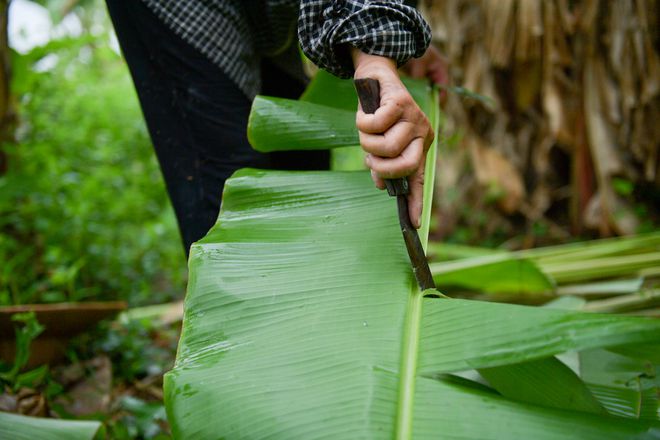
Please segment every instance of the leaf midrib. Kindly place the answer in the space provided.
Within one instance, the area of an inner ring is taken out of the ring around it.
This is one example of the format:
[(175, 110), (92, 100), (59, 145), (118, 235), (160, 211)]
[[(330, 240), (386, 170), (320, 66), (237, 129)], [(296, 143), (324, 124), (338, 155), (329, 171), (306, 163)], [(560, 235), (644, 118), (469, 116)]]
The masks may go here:
[(400, 372), (399, 396), (398, 400), (397, 417), (395, 425), (395, 439), (407, 439), (411, 438), (412, 428), (416, 374), (419, 343), (423, 293), (414, 287), (409, 297), (406, 308), (406, 316), (404, 322), (402, 357)]
[[(411, 276), (410, 293), (406, 306), (406, 313), (403, 329), (399, 388), (398, 392), (397, 413), (395, 423), (394, 439), (405, 440), (411, 439), (414, 410), (414, 398), (416, 385), (417, 367), (424, 292), (421, 291), (416, 283), (415, 278)], [(428, 152), (426, 165), (422, 224), (419, 230), (420, 240), (425, 250), (427, 246), (429, 232), (437, 150), (438, 132)], [(439, 103), (437, 89), (432, 90), (432, 105), (429, 118), (434, 129), (439, 131), (439, 113), (438, 109)]]

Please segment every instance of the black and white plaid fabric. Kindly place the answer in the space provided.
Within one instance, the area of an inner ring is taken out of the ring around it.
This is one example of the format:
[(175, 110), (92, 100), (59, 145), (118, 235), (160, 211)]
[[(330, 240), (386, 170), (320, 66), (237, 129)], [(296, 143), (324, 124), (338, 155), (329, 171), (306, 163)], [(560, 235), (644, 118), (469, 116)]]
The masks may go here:
[(276, 57), (295, 49), (296, 23), (298, 38), (303, 51), (314, 63), (340, 77), (350, 77), (353, 73), (351, 59), (346, 49), (347, 45), (355, 46), (367, 53), (393, 58), (400, 64), (414, 56), (422, 56), (430, 41), (430, 29), (419, 13), (399, 0), (179, 0), (142, 0), (176, 33), (216, 64), (251, 98), (259, 92), (260, 86), (259, 56)]
[(400, 65), (410, 58), (422, 56), (430, 42), (431, 36), (429, 26), (415, 9), (405, 5), (400, 1), (346, 0), (340, 1), (302, 0), (300, 10), (298, 30), (301, 47), (305, 53), (314, 63), (340, 77), (346, 78), (353, 75), (352, 61), (346, 49), (347, 45), (355, 46), (366, 53), (392, 58)]

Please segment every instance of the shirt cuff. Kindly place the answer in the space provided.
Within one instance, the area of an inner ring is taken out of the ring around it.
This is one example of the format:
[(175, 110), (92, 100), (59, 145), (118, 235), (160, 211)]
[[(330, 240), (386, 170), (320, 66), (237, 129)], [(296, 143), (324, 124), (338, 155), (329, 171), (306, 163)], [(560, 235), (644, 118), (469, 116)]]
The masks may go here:
[(343, 1), (302, 1), (298, 29), (301, 46), (304, 52), (314, 63), (337, 76), (344, 78), (352, 77), (354, 70), (348, 47), (353, 46), (366, 53), (391, 58), (400, 66), (412, 57), (419, 57), (426, 51), (431, 39), (430, 28), (418, 11), (397, 1), (388, 1), (347, 0)]

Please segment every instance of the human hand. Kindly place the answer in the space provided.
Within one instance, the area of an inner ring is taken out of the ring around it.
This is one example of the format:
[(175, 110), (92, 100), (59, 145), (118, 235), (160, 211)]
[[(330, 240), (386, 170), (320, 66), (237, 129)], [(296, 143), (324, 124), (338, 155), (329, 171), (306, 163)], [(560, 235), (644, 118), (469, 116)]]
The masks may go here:
[[(420, 79), (428, 79), (434, 84), (440, 86), (447, 86), (449, 82), (448, 64), (444, 55), (434, 46), (430, 45), (422, 57), (418, 58), (412, 58), (404, 65), (402, 69), (405, 73), (413, 78)], [(446, 90), (440, 89), (440, 101), (444, 101), (446, 94)]]
[(360, 106), (356, 116), (356, 123), (362, 148), (368, 153), (365, 160), (366, 164), (371, 170), (372, 178), (378, 188), (385, 189), (384, 179), (407, 177), (409, 186), (408, 204), (411, 222), (415, 227), (420, 228), (423, 202), (423, 191), (426, 154), (434, 138), (434, 133), (426, 116), (417, 105), (399, 78), (395, 62), (388, 58), (366, 54), (356, 49), (352, 49), (352, 53), (355, 70), (355, 78), (372, 78), (380, 82), (380, 106), (374, 114), (365, 114)]

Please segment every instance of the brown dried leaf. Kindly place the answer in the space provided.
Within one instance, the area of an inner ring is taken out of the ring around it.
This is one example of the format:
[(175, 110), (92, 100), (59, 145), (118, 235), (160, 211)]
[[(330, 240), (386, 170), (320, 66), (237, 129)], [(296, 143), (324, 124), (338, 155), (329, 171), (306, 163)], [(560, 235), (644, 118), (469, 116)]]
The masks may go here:
[(494, 187), (502, 192), (497, 201), (499, 207), (508, 214), (515, 212), (519, 207), (525, 195), (525, 190), (522, 179), (519, 173), (511, 163), (511, 162), (495, 149), (484, 146), (476, 136), (471, 136), (468, 141), (472, 162), (478, 182), (483, 189), (488, 189)]
[(28, 388), (21, 388), (16, 395), (17, 403), (16, 409), (18, 414), (41, 417), (46, 416), (48, 409), (46, 400), (43, 394), (36, 390)]
[[(585, 225), (591, 229), (598, 230), (602, 229), (602, 218), (607, 215), (611, 220), (609, 225), (615, 234), (622, 235), (627, 235), (636, 233), (639, 226), (639, 220), (636, 216), (630, 204), (621, 197), (613, 193), (604, 195), (604, 191), (599, 191), (590, 200), (585, 210)], [(607, 213), (604, 211), (607, 206)]]
[(518, 110), (523, 111), (528, 110), (535, 102), (539, 98), (539, 94), (542, 84), (542, 65), (539, 60), (526, 62), (519, 62), (514, 65), (514, 83), (515, 87), (513, 91), (515, 95), (516, 106)]
[[(660, 48), (657, 44), (660, 13), (657, 0), (613, 0), (609, 2), (594, 0), (484, 0), (477, 2), (466, 0), (441, 1), (425, 0), (436, 39), (449, 57), (454, 83), (492, 98), (496, 104), (494, 110), (450, 95), (446, 108), (449, 125), (468, 132), (483, 146), (494, 146), (518, 177), (524, 175), (529, 192), (516, 209), (537, 218), (547, 212), (564, 212), (569, 201), (571, 225), (579, 232), (585, 211), (591, 226), (605, 235), (627, 231), (635, 227), (610, 185), (612, 177), (621, 176), (638, 186), (642, 181), (660, 183)], [(484, 192), (484, 166), (480, 148), (475, 154), (469, 138), (466, 143), (476, 167), (461, 170), (450, 179), (461, 186), (460, 200), (452, 200), (452, 208), (466, 205), (473, 210), (493, 213)], [(488, 177), (488, 188), (503, 186), (496, 178)], [(469, 218), (458, 219), (470, 223)]]
[(622, 162), (618, 152), (611, 126), (607, 121), (606, 112), (606, 105), (603, 101), (600, 89), (608, 81), (602, 61), (597, 59), (590, 59), (585, 62), (584, 85), (584, 109), (589, 143), (598, 176), (599, 185), (606, 185), (607, 179), (611, 176), (623, 172)]
[(517, 2), (516, 30), (515, 47), (515, 60), (525, 62), (540, 59), (542, 51), (542, 38), (544, 30), (543, 26), (542, 9), (542, 2), (539, 0), (526, 0)]
[(515, 25), (514, 18), (515, 4), (514, 0), (483, 0), (482, 5), (485, 15), (486, 20), (485, 27), (486, 31), (485, 40), (485, 46), (494, 66), (499, 67), (507, 67), (510, 61), (513, 48), (515, 32), (512, 31)]
[(108, 413), (110, 404), (112, 388), (112, 364), (110, 360), (107, 356), (99, 356), (83, 363), (83, 369), (89, 372), (87, 375), (78, 379), (78, 381), (68, 388), (66, 393), (57, 398), (56, 402), (64, 408), (67, 412), (77, 416), (83, 416), (101, 413)]
[(466, 54), (467, 60), (464, 67), (464, 87), (474, 92), (483, 96), (493, 97), (494, 105), (492, 106), (499, 109), (500, 105), (495, 88), (495, 81), (492, 73), (490, 69), (490, 62), (486, 53), (483, 48), (479, 46), (475, 46)]

